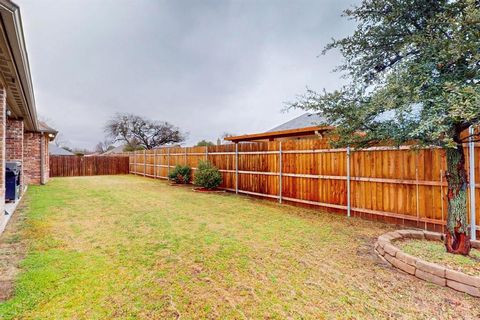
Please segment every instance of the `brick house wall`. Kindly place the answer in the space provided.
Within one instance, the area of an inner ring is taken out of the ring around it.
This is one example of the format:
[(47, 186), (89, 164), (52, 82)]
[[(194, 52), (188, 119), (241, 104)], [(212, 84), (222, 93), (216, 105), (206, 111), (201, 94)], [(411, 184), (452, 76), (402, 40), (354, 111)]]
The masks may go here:
[(6, 124), (6, 161), (21, 161), (22, 163), (21, 179), (22, 191), (24, 186), (23, 160), (24, 156), (23, 148), (24, 138), (24, 124), (23, 120), (7, 119)]
[[(45, 134), (36, 132), (25, 132), (24, 137), (24, 141), (23, 160), (24, 158), (23, 168), (25, 180), (25, 184), (37, 184), (46, 183), (49, 178), (49, 166), (48, 143), (49, 140)], [(42, 155), (43, 157), (44, 175), (42, 180), (41, 173)]]
[(24, 125), (23, 120), (7, 119), (6, 124), (6, 161), (23, 161), (23, 147)]
[(3, 174), (5, 170), (6, 146), (6, 92), (4, 87), (0, 87), (0, 226), (2, 226), (6, 220), (4, 215), (5, 205), (4, 201), (5, 197), (5, 175)]

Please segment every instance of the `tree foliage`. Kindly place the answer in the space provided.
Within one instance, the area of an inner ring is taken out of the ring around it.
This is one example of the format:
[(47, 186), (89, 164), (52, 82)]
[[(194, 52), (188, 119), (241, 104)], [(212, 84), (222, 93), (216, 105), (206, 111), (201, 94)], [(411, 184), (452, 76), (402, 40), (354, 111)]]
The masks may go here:
[(198, 142), (195, 146), (214, 146), (215, 144), (213, 142), (205, 140), (202, 140)]
[[(446, 247), (449, 252), (467, 254), (471, 248), (468, 236), (466, 205), (467, 175), (465, 169), (465, 157), (462, 144), (465, 140), (465, 129), (480, 122), (480, 0), (363, 0), (360, 5), (344, 11), (344, 15), (357, 22), (357, 28), (351, 36), (338, 40), (334, 40), (326, 46), (324, 53), (333, 49), (339, 50), (344, 58), (344, 63), (335, 69), (350, 81), (340, 90), (320, 93), (310, 90), (290, 106), (320, 113), (329, 125), (334, 125), (335, 144), (362, 147), (374, 145), (380, 142), (389, 141), (397, 145), (414, 140), (423, 145), (435, 145), (446, 149), (447, 169), (446, 178), (448, 186), (448, 205)], [(469, 138), (479, 141), (478, 132)]]
[(179, 128), (167, 122), (150, 120), (137, 115), (125, 113), (125, 114), (118, 113), (105, 125), (105, 132), (112, 138), (114, 142), (122, 142), (126, 143), (128, 148), (135, 150), (140, 148), (149, 149), (167, 144), (178, 143), (184, 141), (185, 137)]
[[(424, 144), (453, 148), (457, 148), (459, 141), (459, 132), (480, 121), (480, 2), (474, 0), (452, 1), (416, 0), (364, 0), (360, 5), (344, 12), (347, 17), (356, 21), (358, 26), (353, 35), (333, 42), (326, 46), (324, 53), (332, 49), (338, 49), (344, 57), (344, 63), (335, 69), (351, 81), (340, 90), (320, 93), (310, 90), (291, 106), (321, 113), (328, 123), (336, 125), (339, 138), (338, 144), (364, 146), (371, 145), (384, 140), (391, 140), (398, 144), (411, 140), (416, 140)], [(362, 131), (363, 135), (354, 134)]]

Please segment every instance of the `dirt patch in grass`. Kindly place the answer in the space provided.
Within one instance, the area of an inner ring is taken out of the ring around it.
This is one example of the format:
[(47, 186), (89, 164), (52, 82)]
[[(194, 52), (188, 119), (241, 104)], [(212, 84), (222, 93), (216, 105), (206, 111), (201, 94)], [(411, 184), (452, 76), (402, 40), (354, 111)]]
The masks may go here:
[(479, 300), (443, 287), (436, 286), (399, 272), (383, 262), (372, 252), (377, 236), (395, 230), (394, 226), (324, 212), (320, 210), (289, 206), (232, 194), (195, 193), (189, 188), (173, 188), (163, 181), (131, 176), (103, 176), (54, 179), (47, 185), (29, 188), (29, 204), (21, 237), (28, 243), (28, 250), (15, 281), (15, 295), (0, 305), (0, 319), (276, 319), (479, 319), (480, 313)]
[(26, 247), (26, 242), (25, 235), (22, 233), (25, 216), (24, 215), (25, 205), (26, 199), (23, 199), (3, 233), (0, 236), (0, 301), (7, 300), (13, 295), (14, 289), (14, 281), (20, 270), (20, 262), (25, 255)]
[(454, 270), (460, 271), (473, 276), (480, 276), (480, 251), (476, 249), (471, 249), (469, 256), (456, 255), (447, 253), (445, 249), (445, 245), (439, 241), (431, 241), (411, 239), (400, 240), (394, 243), (404, 252), (430, 262), (439, 264)]

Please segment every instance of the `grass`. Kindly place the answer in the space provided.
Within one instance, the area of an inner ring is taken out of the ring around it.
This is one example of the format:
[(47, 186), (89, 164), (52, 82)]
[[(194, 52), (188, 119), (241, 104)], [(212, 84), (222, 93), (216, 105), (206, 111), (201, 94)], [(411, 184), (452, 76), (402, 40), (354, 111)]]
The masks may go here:
[(443, 243), (438, 241), (429, 241), (408, 239), (410, 240), (397, 241), (396, 243), (404, 252), (428, 261), (440, 264), (452, 269), (464, 272), (465, 273), (476, 276), (480, 276), (480, 251), (472, 248), (469, 256), (455, 255), (447, 253)]
[(55, 179), (45, 186), (29, 188), (24, 207), (18, 214), (24, 218), (18, 226), (20, 238), (12, 239), (0, 238), (2, 245), (22, 239), (27, 245), (25, 258), (20, 265), (21, 271), (16, 278), (14, 297), (0, 304), (0, 319), (231, 319), (256, 318), (277, 319), (372, 319), (385, 318), (400, 319), (480, 317), (480, 305), (476, 299), (446, 288), (435, 286), (406, 275), (389, 267), (373, 254), (372, 244), (380, 234), (395, 229), (391, 226), (327, 213), (229, 194), (205, 194), (192, 192), (190, 188), (172, 187), (161, 181), (131, 176), (104, 176)]

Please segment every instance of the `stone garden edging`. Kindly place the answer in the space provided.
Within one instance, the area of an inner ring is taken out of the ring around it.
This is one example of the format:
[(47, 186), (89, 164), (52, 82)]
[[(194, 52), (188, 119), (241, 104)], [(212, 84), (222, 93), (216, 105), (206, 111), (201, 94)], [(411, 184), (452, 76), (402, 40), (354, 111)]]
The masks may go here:
[[(426, 281), (442, 286), (446, 286), (455, 290), (466, 293), (475, 297), (480, 297), (480, 277), (468, 275), (462, 272), (452, 270), (440, 265), (426, 261), (403, 252), (399, 248), (392, 244), (392, 241), (405, 238), (430, 240), (437, 241), (443, 241), (444, 234), (434, 232), (418, 230), (399, 230), (386, 233), (380, 236), (375, 244), (375, 252), (382, 258), (391, 265), (409, 274)], [(480, 241), (471, 240), (471, 244), (473, 248), (480, 249)]]

